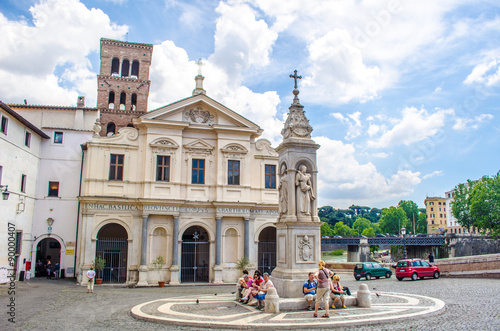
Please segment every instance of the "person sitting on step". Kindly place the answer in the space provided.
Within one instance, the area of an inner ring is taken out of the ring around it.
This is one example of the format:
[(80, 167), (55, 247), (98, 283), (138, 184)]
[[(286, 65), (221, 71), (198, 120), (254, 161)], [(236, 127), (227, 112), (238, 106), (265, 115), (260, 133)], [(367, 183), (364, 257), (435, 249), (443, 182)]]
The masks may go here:
[(338, 301), (340, 299), (342, 303), (342, 308), (346, 308), (345, 303), (344, 294), (346, 294), (346, 292), (343, 288), (339, 281), (340, 281), (340, 276), (338, 275), (334, 275), (331, 282), (330, 283), (330, 289), (332, 293), (332, 297), (334, 300), (332, 304), (332, 309), (336, 309), (335, 305)]
[(315, 300), (316, 293), (317, 287), (317, 282), (314, 278), (314, 272), (309, 272), (308, 278), (309, 279), (304, 282), (303, 289), (304, 297), (308, 304), (307, 310), (313, 310), (313, 308), (311, 305), (313, 300)]

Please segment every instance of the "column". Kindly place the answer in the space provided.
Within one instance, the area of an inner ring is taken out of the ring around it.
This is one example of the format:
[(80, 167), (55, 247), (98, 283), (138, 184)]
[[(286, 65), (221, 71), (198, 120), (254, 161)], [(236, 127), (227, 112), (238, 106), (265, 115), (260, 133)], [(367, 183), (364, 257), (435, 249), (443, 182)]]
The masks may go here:
[(140, 265), (142, 266), (146, 265), (147, 253), (147, 233), (148, 221), (149, 215), (145, 215), (147, 216), (143, 216), (142, 229), (142, 233), (141, 250), (141, 254)]
[(141, 239), (142, 237), (141, 244), (141, 252), (140, 259), (139, 274), (139, 278), (138, 282), (135, 286), (148, 286), (147, 276), (149, 270), (146, 265), (147, 263), (147, 235), (148, 221), (149, 215), (145, 215), (147, 216), (143, 216), (142, 228)]
[(249, 258), (249, 252), (250, 236), (250, 232), (249, 219), (247, 218), (245, 219), (244, 220), (244, 258), (245, 256), (248, 260)]
[(221, 264), (221, 239), (222, 241), (221, 234), (221, 218), (217, 218), (216, 221), (216, 254), (215, 265), (217, 266)]
[(179, 225), (179, 217), (174, 217), (173, 229), (172, 242), (172, 265), (178, 265), (178, 245)]

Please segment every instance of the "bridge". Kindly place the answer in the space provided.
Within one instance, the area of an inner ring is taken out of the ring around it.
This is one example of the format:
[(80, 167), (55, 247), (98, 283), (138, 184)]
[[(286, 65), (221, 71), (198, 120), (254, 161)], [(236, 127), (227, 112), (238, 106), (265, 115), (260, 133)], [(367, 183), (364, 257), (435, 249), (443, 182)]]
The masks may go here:
[(373, 245), (385, 246), (392, 245), (396, 245), (405, 246), (405, 249), (411, 248), (408, 257), (419, 257), (431, 250), (433, 246), (442, 246), (445, 242), (445, 237), (440, 235), (431, 235), (433, 236), (419, 237), (414, 236), (400, 237), (372, 237), (368, 238), (358, 237), (334, 238), (333, 237), (321, 239), (321, 251), (327, 251), (339, 249), (339, 246), (343, 247), (347, 246), (347, 262), (363, 262), (370, 261), (370, 246)]

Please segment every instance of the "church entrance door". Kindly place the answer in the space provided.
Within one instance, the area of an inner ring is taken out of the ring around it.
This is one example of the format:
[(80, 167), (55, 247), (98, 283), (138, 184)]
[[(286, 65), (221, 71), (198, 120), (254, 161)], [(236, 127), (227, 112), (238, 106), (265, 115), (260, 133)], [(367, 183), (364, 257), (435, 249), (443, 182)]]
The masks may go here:
[(128, 238), (126, 230), (120, 224), (107, 224), (100, 229), (97, 236), (96, 256), (102, 257), (105, 261), (105, 266), (103, 272), (97, 271), (97, 278), (102, 278), (104, 283), (125, 283), (127, 278), (127, 270)]
[(270, 274), (276, 266), (276, 228), (272, 227), (267, 227), (262, 230), (259, 236), (258, 249), (258, 268), (262, 273), (266, 272)]
[(209, 239), (207, 231), (203, 227), (197, 226), (192, 226), (187, 229), (182, 236), (181, 267), (181, 282), (209, 282)]

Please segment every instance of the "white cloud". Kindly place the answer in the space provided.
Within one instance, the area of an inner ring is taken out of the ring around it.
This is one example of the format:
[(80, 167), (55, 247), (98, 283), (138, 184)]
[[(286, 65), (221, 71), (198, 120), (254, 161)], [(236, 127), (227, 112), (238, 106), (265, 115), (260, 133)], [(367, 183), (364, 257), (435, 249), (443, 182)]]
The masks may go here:
[(498, 58), (494, 59), (487, 60), (475, 66), (472, 71), (464, 81), (464, 83), (468, 85), (476, 83), (488, 86), (492, 86), (497, 84), (500, 80), (500, 54), (498, 54)]
[(443, 171), (439, 170), (440, 171), (434, 171), (431, 173), (427, 174), (423, 176), (422, 175), (422, 179), (426, 179), (431, 178), (437, 176), (444, 176)]
[(374, 164), (370, 162), (361, 165), (355, 158), (355, 149), (353, 145), (330, 139), (326, 137), (314, 137), (315, 142), (322, 146), (318, 151), (319, 183), (319, 196), (325, 200), (318, 203), (322, 205), (328, 204), (334, 206), (347, 206), (353, 203), (361, 204), (365, 202), (373, 203), (406, 196), (413, 192), (414, 187), (420, 183), (420, 173), (407, 170), (401, 170), (387, 178), (377, 170)]
[(430, 113), (423, 108), (419, 110), (413, 107), (406, 107), (402, 112), (402, 118), (398, 120), (396, 124), (389, 130), (384, 132), (378, 139), (368, 141), (369, 146), (378, 148), (387, 147), (403, 144), (407, 146), (411, 144), (433, 136), (445, 125), (445, 119), (447, 115), (453, 115), (454, 111), (451, 109), (439, 109), (433, 113)]
[(388, 153), (380, 152), (378, 153), (373, 153), (372, 156), (378, 158), (386, 158), (390, 155)]
[[(96, 97), (95, 73), (90, 64), (88, 57), (90, 53), (99, 51), (99, 37), (119, 38), (127, 32), (127, 26), (119, 26), (111, 22), (108, 16), (99, 9), (89, 9), (76, 0), (45, 0), (29, 8), (33, 18), (33, 25), (29, 25), (25, 20), (10, 21), (0, 12), (0, 25), (1, 29), (0, 38), (0, 75), (4, 81), (10, 82), (0, 86), (0, 95), (9, 102), (20, 102), (24, 99), (33, 104), (76, 105), (77, 95), (84, 95), (89, 106), (95, 105)], [(55, 72), (62, 69), (63, 74), (59, 75)]]
[(210, 56), (209, 60), (219, 67), (222, 68), (235, 83), (239, 83), (242, 73), (252, 67), (259, 69), (269, 64), (272, 47), (278, 36), (276, 32), (272, 31), (264, 20), (261, 19), (257, 20), (254, 10), (249, 5), (239, 2), (228, 4), (221, 2), (216, 10), (220, 15), (216, 22), (215, 45), (214, 53)]
[(493, 120), (494, 116), (490, 114), (482, 114), (478, 116), (477, 116), (472, 119), (466, 118), (458, 118), (455, 120), (455, 124), (453, 125), (453, 129), (458, 130), (464, 130), (469, 128), (474, 129), (478, 129), (481, 124), (488, 121)]
[(343, 123), (348, 124), (348, 126), (347, 133), (345, 138), (349, 140), (358, 137), (362, 132), (362, 125), (360, 120), (361, 112), (358, 111), (350, 114), (347, 114), (347, 117), (345, 117), (340, 113), (331, 113), (330, 115)]

